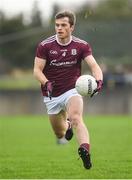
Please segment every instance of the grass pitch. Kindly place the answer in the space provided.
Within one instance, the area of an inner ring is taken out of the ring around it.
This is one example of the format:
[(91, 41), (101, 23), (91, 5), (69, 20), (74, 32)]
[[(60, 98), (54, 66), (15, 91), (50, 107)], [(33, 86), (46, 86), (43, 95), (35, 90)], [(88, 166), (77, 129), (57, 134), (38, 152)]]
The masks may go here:
[(93, 168), (90, 170), (86, 170), (83, 168), (81, 159), (78, 160), (78, 156), (77, 152), (78, 146), (75, 137), (66, 145), (57, 145), (56, 140), (51, 129), (49, 122), (46, 116), (18, 116), (14, 117), (0, 117), (0, 179), (19, 179), (17, 178), (25, 179), (118, 179), (131, 179), (132, 177), (132, 118), (128, 116), (105, 116), (85, 117), (85, 122), (89, 130), (91, 138), (91, 155), (93, 164)]

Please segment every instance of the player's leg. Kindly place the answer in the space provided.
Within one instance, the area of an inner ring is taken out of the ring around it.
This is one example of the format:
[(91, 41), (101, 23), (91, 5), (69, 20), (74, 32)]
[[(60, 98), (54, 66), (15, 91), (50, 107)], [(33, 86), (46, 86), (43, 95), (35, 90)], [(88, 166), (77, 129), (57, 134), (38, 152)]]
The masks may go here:
[[(72, 138), (73, 134), (70, 123), (67, 119), (67, 115), (65, 111), (64, 112), (65, 107), (63, 101), (64, 103), (64, 100), (65, 96), (63, 95), (60, 96), (55, 98), (52, 98), (52, 100), (48, 99), (50, 98), (44, 97), (44, 102), (46, 106), (48, 115), (49, 115), (49, 117), (53, 130), (56, 136), (60, 141), (61, 144), (61, 138), (62, 140), (62, 144), (63, 142), (63, 138), (65, 142), (65, 139), (70, 140)], [(59, 141), (58, 142), (59, 144)]]
[(72, 123), (73, 128), (76, 130), (76, 135), (79, 145), (81, 145), (83, 143), (89, 143), (87, 144), (91, 143), (89, 141), (89, 136), (88, 131), (83, 121), (82, 115), (83, 113), (83, 101), (81, 97), (79, 96), (74, 96), (70, 98), (67, 104), (67, 110), (68, 116)]
[(58, 114), (55, 114), (49, 115), (50, 122), (53, 130), (58, 140), (58, 143), (62, 144), (66, 143), (65, 135), (66, 131), (68, 128), (68, 124), (66, 120), (67, 119), (67, 115), (65, 111), (61, 110)]
[(90, 145), (89, 134), (87, 129), (83, 121), (83, 117), (82, 119), (83, 113), (83, 102), (82, 97), (78, 96), (72, 96), (68, 101), (67, 106), (67, 110), (68, 116), (72, 123), (72, 125), (75, 130), (76, 135), (79, 146), (78, 152), (83, 161), (84, 165), (85, 168), (88, 169), (91, 167), (90, 154), (89, 155), (90, 149)]

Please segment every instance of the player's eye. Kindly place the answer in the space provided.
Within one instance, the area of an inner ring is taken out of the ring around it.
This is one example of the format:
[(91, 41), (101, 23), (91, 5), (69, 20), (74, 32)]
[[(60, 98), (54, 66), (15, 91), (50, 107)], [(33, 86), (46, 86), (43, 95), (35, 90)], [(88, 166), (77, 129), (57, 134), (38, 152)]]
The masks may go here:
[(68, 25), (64, 23), (65, 24), (56, 24), (54, 25), (58, 28), (62, 27), (66, 27)]
[(59, 27), (59, 24), (55, 24), (56, 27)]
[(64, 27), (67, 25), (65, 24), (60, 25), (63, 27)]

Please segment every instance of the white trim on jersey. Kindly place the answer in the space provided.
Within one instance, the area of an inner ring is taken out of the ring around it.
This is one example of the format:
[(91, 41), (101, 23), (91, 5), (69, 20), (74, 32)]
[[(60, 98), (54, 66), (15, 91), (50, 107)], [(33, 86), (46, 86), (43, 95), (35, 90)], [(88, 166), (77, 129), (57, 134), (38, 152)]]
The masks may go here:
[(41, 42), (41, 45), (44, 45), (52, 42), (56, 40), (55, 35), (52, 36), (46, 39)]
[(57, 41), (58, 44), (62, 46), (66, 46), (70, 44), (71, 42), (72, 41), (80, 43), (87, 45), (88, 43), (85, 41), (74, 36), (70, 36), (70, 39), (68, 43), (64, 44), (60, 43), (58, 38), (57, 35), (58, 34), (54, 35), (42, 41), (41, 44), (43, 46), (46, 44), (51, 43), (55, 41)]
[(72, 40), (72, 36), (70, 36), (70, 39), (68, 43), (64, 44), (60, 43), (58, 38), (56, 33), (56, 40), (58, 44), (62, 46), (66, 46), (70, 44)]
[(71, 39), (75, 42), (76, 42), (82, 43), (86, 45), (89, 44), (85, 41), (74, 36), (72, 36), (73, 38)]

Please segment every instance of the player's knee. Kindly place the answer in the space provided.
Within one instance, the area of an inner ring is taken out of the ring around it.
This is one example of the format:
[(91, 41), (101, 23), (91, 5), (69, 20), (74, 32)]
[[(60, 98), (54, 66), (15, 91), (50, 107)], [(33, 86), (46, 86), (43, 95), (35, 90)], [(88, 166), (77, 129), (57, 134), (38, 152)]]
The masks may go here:
[(82, 117), (78, 114), (73, 114), (71, 118), (72, 126), (74, 128), (78, 128), (76, 127), (80, 125), (82, 121)]

